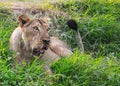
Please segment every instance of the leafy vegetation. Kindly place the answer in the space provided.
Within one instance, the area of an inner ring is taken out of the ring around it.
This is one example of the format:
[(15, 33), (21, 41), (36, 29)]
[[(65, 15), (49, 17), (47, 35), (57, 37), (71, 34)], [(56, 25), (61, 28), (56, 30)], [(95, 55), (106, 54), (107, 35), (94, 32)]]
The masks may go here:
[[(9, 49), (9, 39), (12, 32), (17, 25), (16, 18), (11, 14), (11, 10), (7, 8), (3, 7), (3, 3), (0, 3), (0, 86), (49, 86), (47, 85), (54, 86), (108, 86), (119, 86), (120, 82), (120, 48), (120, 40), (119, 42), (120, 34), (120, 4), (119, 0), (80, 0), (82, 1), (74, 0), (61, 0), (58, 2), (53, 4), (49, 3), (45, 3), (45, 7), (41, 8), (47, 10), (47, 8), (57, 11), (61, 11), (65, 13), (66, 13), (67, 17), (65, 16), (56, 17), (57, 21), (57, 24), (56, 24), (53, 19), (53, 24), (52, 29), (57, 31), (55, 28), (58, 26), (54, 26), (58, 24), (60, 27), (57, 28), (61, 30), (60, 32), (58, 31), (58, 34), (62, 40), (66, 41), (71, 47), (74, 51), (74, 53), (71, 57), (67, 58), (63, 58), (51, 66), (53, 73), (52, 75), (48, 75), (44, 72), (43, 67), (43, 63), (37, 62), (37, 60), (33, 60), (28, 64), (24, 62), (22, 66), (20, 65), (14, 65), (13, 67), (13, 61), (15, 56), (13, 54)], [(84, 42), (85, 52), (86, 54), (82, 54), (80, 55), (79, 53), (76, 49), (77, 45), (77, 40), (74, 39), (74, 31), (70, 30), (69, 29), (66, 24), (66, 21), (71, 18), (76, 20), (78, 23), (80, 33)]]

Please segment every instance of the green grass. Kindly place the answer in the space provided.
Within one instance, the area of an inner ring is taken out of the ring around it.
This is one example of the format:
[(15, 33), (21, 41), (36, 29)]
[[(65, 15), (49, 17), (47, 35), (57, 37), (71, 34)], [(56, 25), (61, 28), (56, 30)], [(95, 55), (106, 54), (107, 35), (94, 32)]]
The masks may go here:
[[(68, 0), (57, 4), (56, 6), (61, 10), (68, 14), (69, 15), (67, 18), (71, 18), (76, 20), (77, 21), (79, 26), (79, 30), (81, 34), (84, 43), (85, 49), (85, 50), (89, 52), (99, 52), (100, 49), (103, 55), (104, 55), (115, 52), (115, 54), (120, 52), (120, 40), (119, 42), (120, 34), (120, 4), (119, 0), (98, 0), (83, 0), (79, 1), (73, 0)], [(70, 37), (66, 38), (68, 42), (69, 44), (70, 42), (71, 47), (74, 48), (76, 47), (77, 40), (76, 42), (73, 38), (74, 36), (73, 32), (69, 31), (68, 32), (68, 28), (66, 34), (70, 35), (68, 36)], [(61, 26), (64, 23), (66, 23), (66, 21), (62, 21), (61, 24), (62, 22)], [(67, 17), (62, 17), (62, 19), (66, 20), (68, 19), (64, 19)], [(66, 29), (66, 27), (63, 28)]]
[(41, 85), (45, 86), (49, 84), (52, 86), (84, 86), (82, 85), (87, 86), (110, 86), (108, 85), (115, 86), (119, 86), (120, 82), (120, 61), (118, 61), (116, 57), (110, 55), (110, 57), (107, 57), (93, 58), (92, 59), (90, 55), (84, 55), (86, 54), (81, 55), (76, 51), (71, 57), (64, 59), (64, 58), (53, 64), (51, 68), (53, 71), (53, 75), (49, 75), (49, 76), (44, 72), (42, 67), (42, 63), (40, 63), (35, 60), (33, 61), (29, 64), (24, 63), (22, 66), (17, 65), (13, 67), (11, 66), (12, 64), (9, 59), (4, 60), (0, 59), (0, 85), (5, 86), (17, 86), (15, 85), (22, 86), (41, 86)]
[(85, 49), (85, 53), (90, 53), (88, 54), (79, 54), (77, 50), (73, 52), (75, 53), (70, 57), (68, 58), (63, 58), (51, 66), (53, 73), (52, 75), (47, 75), (45, 71), (44, 73), (43, 67), (43, 63), (41, 63), (35, 60), (32, 61), (28, 64), (24, 62), (22, 66), (18, 65), (13, 65), (13, 61), (15, 56), (13, 54), (9, 49), (9, 39), (11, 34), (15, 27), (17, 27), (17, 19), (11, 14), (11, 10), (4, 7), (0, 3), (0, 86), (54, 86), (119, 86), (120, 84), (120, 50), (120, 40), (119, 42), (120, 34), (120, 4), (119, 0), (106, 0), (108, 1), (102, 0), (84, 0), (78, 1), (72, 0), (64, 1), (64, 4), (62, 0), (58, 3), (53, 5), (49, 3), (46, 3), (45, 6), (46, 8), (50, 6), (51, 8), (49, 9), (57, 10), (65, 12), (68, 16), (64, 16), (56, 17), (58, 23), (56, 24), (53, 19), (54, 26), (53, 24), (53, 29), (55, 30), (57, 24), (59, 25), (61, 26), (57, 28), (61, 30), (60, 34), (58, 31), (58, 35), (71, 46), (73, 50), (77, 47), (77, 42), (74, 38), (74, 32), (67, 27), (67, 25), (65, 25), (67, 20), (71, 18), (75, 19), (78, 23), (79, 27), (79, 30), (82, 36), (84, 43)]
[(120, 84), (119, 79), (120, 81), (120, 76), (119, 71), (120, 73), (120, 67), (118, 65), (120, 64), (115, 57), (111, 57), (110, 59), (106, 58), (103, 57), (94, 59), (92, 58), (88, 55), (79, 55), (76, 51), (73, 56), (72, 55), (69, 59), (67, 58), (68, 59), (63, 59), (53, 65), (52, 68), (55, 74), (59, 74), (57, 73), (63, 74), (63, 76), (59, 77), (59, 79), (56, 84), (57, 86), (57, 84), (61, 84), (63, 86), (84, 86), (82, 85), (87, 86), (107, 86), (111, 85), (118, 86)]

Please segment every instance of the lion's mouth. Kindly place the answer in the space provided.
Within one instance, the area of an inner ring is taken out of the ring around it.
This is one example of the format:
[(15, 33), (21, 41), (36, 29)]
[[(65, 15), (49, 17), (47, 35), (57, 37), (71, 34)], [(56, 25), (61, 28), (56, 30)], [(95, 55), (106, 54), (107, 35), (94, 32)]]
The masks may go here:
[(44, 53), (47, 49), (44, 48), (39, 50), (38, 49), (34, 49), (33, 51), (33, 55), (36, 56), (40, 56), (40, 54), (44, 54)]

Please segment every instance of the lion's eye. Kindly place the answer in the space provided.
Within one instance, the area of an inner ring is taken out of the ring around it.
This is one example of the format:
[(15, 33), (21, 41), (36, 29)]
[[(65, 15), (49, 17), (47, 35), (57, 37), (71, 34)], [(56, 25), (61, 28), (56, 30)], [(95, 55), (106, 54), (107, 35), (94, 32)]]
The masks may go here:
[(36, 26), (32, 28), (34, 28), (34, 30), (40, 31), (39, 30), (37, 26)]

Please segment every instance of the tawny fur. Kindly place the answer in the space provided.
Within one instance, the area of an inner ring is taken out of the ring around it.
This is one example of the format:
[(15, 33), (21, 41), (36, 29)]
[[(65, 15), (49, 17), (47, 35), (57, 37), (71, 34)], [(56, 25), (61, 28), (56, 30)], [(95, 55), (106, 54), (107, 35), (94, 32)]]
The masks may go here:
[[(38, 47), (40, 48), (43, 47), (44, 44), (43, 43), (40, 39), (49, 38), (49, 33), (48, 35), (45, 29), (47, 28), (47, 22), (46, 24), (43, 20), (43, 22), (41, 22), (41, 26), (40, 23), (39, 25), (37, 20), (34, 21), (29, 19), (26, 15), (22, 15), (18, 18), (19, 24), (19, 25), (13, 32), (10, 39), (10, 49), (15, 52), (17, 56), (16, 57), (16, 61), (21, 64), (21, 63), (23, 60), (28, 62), (32, 60), (33, 58), (32, 49), (37, 46)], [(60, 40), (56, 37), (50, 37), (50, 41), (48, 49), (47, 49), (43, 55), (39, 60), (41, 61), (45, 61), (46, 65), (50, 65), (52, 62), (56, 62), (57, 61), (62, 57), (70, 56), (72, 53), (72, 52), (68, 46), (64, 42)], [(31, 27), (35, 27), (33, 26), (40, 26), (39, 30), (40, 28), (41, 32), (42, 33), (37, 36), (34, 36), (38, 34), (33, 34), (33, 31)], [(30, 22), (33, 21), (33, 23)]]

